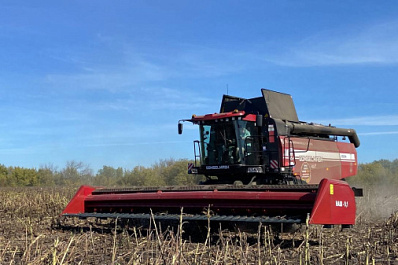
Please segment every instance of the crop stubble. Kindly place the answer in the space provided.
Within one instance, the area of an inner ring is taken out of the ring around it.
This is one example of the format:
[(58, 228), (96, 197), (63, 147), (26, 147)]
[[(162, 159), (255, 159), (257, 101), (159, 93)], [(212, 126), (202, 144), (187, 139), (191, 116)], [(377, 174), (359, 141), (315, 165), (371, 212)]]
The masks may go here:
[(81, 220), (75, 219), (63, 220), (63, 224), (67, 224), (69, 229), (59, 227), (60, 219), (59, 214), (74, 194), (76, 188), (1, 188), (0, 193), (0, 264), (7, 264), (398, 264), (398, 213), (394, 212), (398, 195), (383, 193), (383, 198), (364, 197), (358, 200), (358, 223), (354, 228), (341, 230), (340, 226), (328, 229), (317, 226), (304, 227), (299, 231), (288, 234), (279, 234), (266, 227), (259, 226), (257, 233), (233, 232), (219, 230), (208, 233), (204, 230), (204, 240), (190, 240), (190, 230), (179, 230), (164, 232), (158, 225), (147, 232), (138, 227), (120, 228), (121, 223), (112, 222), (107, 225), (97, 225), (97, 220)]

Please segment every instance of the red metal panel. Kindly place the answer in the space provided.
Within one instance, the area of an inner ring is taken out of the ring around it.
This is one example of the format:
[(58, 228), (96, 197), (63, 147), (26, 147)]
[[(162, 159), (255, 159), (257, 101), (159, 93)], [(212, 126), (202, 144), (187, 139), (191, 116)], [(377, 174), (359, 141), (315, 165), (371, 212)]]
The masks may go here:
[(357, 153), (354, 145), (350, 143), (340, 142), (338, 142), (337, 145), (338, 148), (340, 153), (341, 162), (342, 166), (341, 175), (342, 178), (346, 178), (351, 176), (355, 176), (357, 173)]
[(91, 195), (94, 190), (97, 188), (89, 186), (88, 186), (82, 185), (84, 186), (81, 186), (72, 199), (61, 214), (61, 215), (66, 213), (75, 214), (80, 213), (84, 213), (84, 202), (87, 196)]
[(274, 143), (275, 141), (275, 130), (274, 125), (270, 124), (272, 125), (268, 125), (268, 131), (269, 137), (268, 141), (271, 143)]
[(235, 117), (243, 117), (242, 120), (249, 121), (256, 121), (256, 115), (252, 114), (247, 114), (245, 117), (245, 111), (239, 111), (237, 112), (217, 113), (198, 116), (196, 116), (194, 115), (191, 120), (192, 122), (205, 121), (220, 119), (225, 119)]
[(320, 184), (318, 192), (310, 219), (310, 224), (355, 224), (355, 219), (356, 209), (354, 192), (346, 182), (342, 181), (327, 179), (323, 179)]
[[(336, 179), (340, 179), (356, 175), (357, 171), (357, 153), (353, 143), (340, 142), (303, 138), (291, 137), (292, 143), (290, 147), (294, 146), (294, 160), (296, 164), (293, 171), (309, 184), (318, 184), (323, 178)], [(289, 161), (289, 153), (290, 155), (290, 161), (293, 161), (292, 150), (289, 151), (289, 145), (286, 137), (281, 136), (280, 141), (282, 148), (284, 145), (284, 165), (288, 167)]]
[[(339, 179), (343, 178), (341, 175), (341, 164), (339, 148), (337, 146), (337, 142), (325, 140), (321, 140), (305, 138), (291, 137), (291, 142), (290, 147), (294, 147), (294, 159), (295, 163), (294, 172), (298, 175), (305, 181), (310, 184), (318, 184), (323, 178), (334, 179)], [(293, 150), (289, 150), (288, 140), (284, 136), (280, 136), (280, 142), (284, 155), (284, 165), (289, 166), (289, 152), (290, 154), (290, 161), (293, 161), (292, 155)]]
[[(221, 191), (215, 190), (213, 191), (194, 191), (172, 192), (161, 192), (163, 191), (144, 193), (139, 193), (111, 194), (98, 195), (87, 197), (86, 201), (109, 201), (120, 200), (159, 200), (163, 199), (196, 200), (209, 199), (222, 201), (227, 199), (244, 200), (249, 200), (247, 201), (256, 200), (266, 201), (273, 200), (280, 200), (284, 201), (293, 200), (297, 201), (306, 200), (305, 194), (306, 196), (308, 192), (293, 192), (257, 191)], [(182, 205), (185, 202), (181, 201)]]
[(286, 215), (306, 215), (306, 213), (310, 213), (313, 207), (316, 195), (315, 191), (294, 191), (294, 187), (291, 191), (258, 191), (254, 192), (250, 191), (220, 191), (216, 190), (212, 191), (159, 192), (116, 194), (105, 194), (88, 196), (85, 200), (85, 212), (114, 212), (137, 213), (148, 213), (150, 209), (157, 211), (173, 213), (179, 212), (182, 206), (185, 213), (202, 213), (203, 209), (209, 207), (218, 213), (237, 214)]
[(200, 116), (193, 115), (191, 121), (194, 122), (211, 120), (229, 118), (236, 117), (245, 115), (245, 112), (243, 111), (239, 111), (237, 112), (218, 113), (204, 115)]
[(249, 114), (242, 119), (246, 121), (251, 121), (255, 122), (256, 120), (256, 115), (252, 114)]
[(125, 212), (148, 211), (149, 208), (178, 213), (181, 207), (192, 212), (200, 213), (205, 208), (209, 206), (215, 211), (234, 213), (260, 214), (265, 215), (270, 214), (303, 215), (311, 212), (310, 224), (355, 224), (355, 198), (352, 190), (346, 182), (334, 180), (324, 179), (321, 183), (318, 192), (295, 190), (293, 186), (291, 191), (277, 191), (273, 190), (253, 191), (222, 191), (214, 190), (210, 191), (156, 192), (146, 192), (91, 195), (96, 188), (88, 186), (82, 186), (62, 213), (107, 212), (111, 213), (118, 212)]

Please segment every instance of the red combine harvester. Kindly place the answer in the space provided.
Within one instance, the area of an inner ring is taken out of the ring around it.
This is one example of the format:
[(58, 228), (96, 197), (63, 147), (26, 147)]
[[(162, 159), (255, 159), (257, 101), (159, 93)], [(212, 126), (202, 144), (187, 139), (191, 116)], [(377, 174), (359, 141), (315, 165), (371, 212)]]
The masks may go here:
[[(203, 174), (207, 180), (195, 186), (157, 187), (138, 187), (111, 189), (82, 186), (62, 213), (63, 216), (110, 218), (135, 220), (178, 221), (209, 221), (231, 223), (298, 224), (305, 223), (308, 215), (310, 224), (334, 225), (349, 226), (355, 224), (356, 207), (355, 196), (362, 196), (362, 190), (350, 187), (343, 179), (357, 174), (357, 159), (356, 148), (361, 144), (354, 130), (303, 122), (299, 121), (292, 98), (289, 94), (262, 89), (262, 97), (247, 99), (224, 95), (219, 113), (200, 116), (193, 115), (191, 119), (181, 120), (178, 125), (179, 135), (183, 130), (182, 122), (191, 122), (199, 126), (200, 140), (194, 142), (195, 163), (188, 165), (189, 174)], [(350, 142), (344, 141), (347, 136)]]

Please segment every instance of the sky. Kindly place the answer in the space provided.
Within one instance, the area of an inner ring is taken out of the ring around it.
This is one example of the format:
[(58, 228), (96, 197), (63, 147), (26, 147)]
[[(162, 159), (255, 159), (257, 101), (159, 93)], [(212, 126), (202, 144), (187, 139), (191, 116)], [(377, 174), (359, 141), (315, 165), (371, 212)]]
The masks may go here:
[(359, 163), (366, 163), (381, 159), (398, 159), (398, 6), (395, 1), (256, 1), (180, 1), (80, 0), (40, 1), (0, 0), (0, 165), (36, 168), (51, 165), (62, 169), (68, 161), (81, 161), (96, 171), (104, 165), (131, 169), (138, 165), (149, 166), (163, 159), (193, 159), (193, 140), (198, 139), (198, 128), (185, 123), (183, 136), (177, 134), (177, 120), (189, 118), (194, 114), (218, 113), (223, 94), (247, 98), (261, 96), (261, 88), (292, 94), (300, 120), (356, 129), (362, 145), (357, 149)]

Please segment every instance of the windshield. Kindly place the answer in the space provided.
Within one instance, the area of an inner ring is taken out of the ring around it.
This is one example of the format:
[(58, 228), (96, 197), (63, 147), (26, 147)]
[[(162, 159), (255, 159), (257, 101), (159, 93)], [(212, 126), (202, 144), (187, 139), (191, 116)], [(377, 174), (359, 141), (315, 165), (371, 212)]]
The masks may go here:
[(254, 151), (255, 145), (253, 139), (254, 123), (240, 120), (233, 121), (213, 123), (209, 124), (200, 124), (201, 148), (201, 156), (202, 164), (207, 165), (218, 165), (241, 164), (255, 164), (259, 161), (253, 161), (248, 157), (257, 155)]

